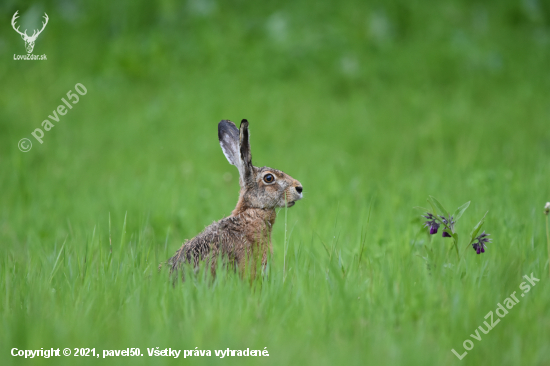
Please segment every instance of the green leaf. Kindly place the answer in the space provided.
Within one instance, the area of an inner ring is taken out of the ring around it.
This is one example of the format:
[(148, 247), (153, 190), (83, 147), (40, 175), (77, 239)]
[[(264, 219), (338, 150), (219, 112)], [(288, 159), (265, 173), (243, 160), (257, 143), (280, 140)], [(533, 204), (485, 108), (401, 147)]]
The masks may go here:
[(451, 234), (454, 242), (453, 245), (454, 247), (458, 248), (459, 239), (458, 234), (459, 233), (453, 233)]
[(432, 207), (432, 211), (431, 211), (437, 218), (437, 210), (432, 201), (428, 198), (427, 201), (430, 205)]
[(126, 211), (123, 225), (121, 237), (120, 249), (121, 253), (123, 252), (123, 248), (125, 243), (126, 230), (127, 220), (127, 211)]
[(465, 211), (469, 206), (471, 201), (468, 201), (457, 209), (454, 213), (453, 216), (453, 218), (455, 222), (456, 223), (463, 214)]
[(442, 215), (447, 218), (449, 217), (449, 215), (448, 213), (442, 205), (435, 197), (431, 196), (429, 196), (429, 201), (440, 213)]
[(67, 237), (66, 237), (63, 243), (61, 249), (60, 247), (59, 253), (52, 269), (49, 279), (49, 283), (51, 283), (54, 276), (59, 268), (59, 261), (60, 257), (63, 252), (64, 247), (66, 242)]
[(423, 214), (429, 213), (430, 211), (431, 210), (423, 207), (417, 206), (413, 207), (413, 209), (415, 209), (419, 211)]
[(483, 217), (473, 229), (470, 235), (471, 235), (471, 239), (470, 244), (477, 236), (477, 235), (479, 232), (484, 223), (484, 220), (488, 212), (488, 210)]
[(453, 246), (451, 247), (454, 247), (457, 253), (457, 256), (459, 260), (460, 258), (458, 246), (458, 233), (451, 233), (453, 240)]

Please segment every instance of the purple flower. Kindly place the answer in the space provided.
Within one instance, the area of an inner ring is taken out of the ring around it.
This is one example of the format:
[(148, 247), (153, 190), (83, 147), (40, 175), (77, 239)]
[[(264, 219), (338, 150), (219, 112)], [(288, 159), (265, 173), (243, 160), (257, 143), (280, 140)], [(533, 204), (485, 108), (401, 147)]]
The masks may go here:
[(454, 226), (455, 222), (453, 219), (453, 215), (452, 217), (451, 215), (449, 220), (443, 216), (439, 215), (439, 216), (444, 224), (451, 228), (455, 227)]
[[(453, 229), (455, 222), (452, 216), (448, 219), (441, 215), (439, 215), (439, 216), (441, 220), (445, 225), (447, 227), (451, 230)], [(446, 231), (443, 231), (442, 236), (443, 237), (452, 237), (452, 235)]]
[(429, 232), (432, 236), (433, 235), (437, 233), (440, 226), (439, 222), (438, 224), (434, 215), (430, 213), (427, 213), (426, 216), (421, 216), (427, 219), (429, 221), (426, 221), (424, 226), (427, 227), (429, 227)]
[(488, 237), (490, 234), (485, 233), (485, 231), (477, 237), (472, 245), (477, 254), (484, 253), (485, 251), (485, 247), (488, 245), (486, 244), (492, 241)]

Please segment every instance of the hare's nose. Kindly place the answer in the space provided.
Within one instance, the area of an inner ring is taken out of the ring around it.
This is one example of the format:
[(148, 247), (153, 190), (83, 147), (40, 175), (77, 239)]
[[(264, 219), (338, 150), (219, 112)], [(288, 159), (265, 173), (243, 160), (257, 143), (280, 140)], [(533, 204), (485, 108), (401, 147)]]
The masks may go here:
[(303, 187), (301, 186), (297, 186), (299, 187), (295, 187), (296, 191), (300, 194), (302, 193), (303, 189)]

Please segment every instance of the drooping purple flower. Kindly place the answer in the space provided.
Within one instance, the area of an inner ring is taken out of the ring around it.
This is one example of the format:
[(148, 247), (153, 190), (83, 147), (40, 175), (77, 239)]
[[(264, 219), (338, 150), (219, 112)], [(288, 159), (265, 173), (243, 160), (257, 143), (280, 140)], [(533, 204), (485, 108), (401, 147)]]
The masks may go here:
[[(448, 219), (441, 215), (439, 215), (440, 218), (443, 223), (452, 230), (454, 226), (455, 222), (452, 216)], [(446, 231), (443, 231), (442, 236), (443, 237), (451, 237), (453, 236)]]
[(452, 229), (454, 226), (455, 222), (453, 216), (450, 216), (450, 219), (448, 219), (441, 215), (439, 215), (443, 223)]
[(436, 220), (435, 216), (433, 214), (429, 213), (428, 212), (425, 216), (421, 216), (427, 219), (429, 221), (426, 221), (424, 226), (427, 227), (429, 227), (429, 232), (432, 236), (433, 235), (437, 233), (440, 226), (440, 225)]
[(473, 249), (477, 251), (476, 252), (477, 254), (484, 253), (485, 251), (485, 247), (488, 245), (486, 244), (492, 241), (488, 237), (490, 234), (485, 233), (485, 230), (484, 232), (477, 237), (476, 237), (474, 242), (472, 243)]

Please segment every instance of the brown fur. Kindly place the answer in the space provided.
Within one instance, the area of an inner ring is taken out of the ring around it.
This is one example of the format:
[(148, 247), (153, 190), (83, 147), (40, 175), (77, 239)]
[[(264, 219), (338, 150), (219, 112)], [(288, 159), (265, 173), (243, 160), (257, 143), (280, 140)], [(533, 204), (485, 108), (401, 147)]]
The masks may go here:
[[(271, 239), (271, 233), (276, 217), (276, 208), (285, 206), (292, 207), (296, 201), (302, 198), (302, 186), (298, 181), (281, 171), (266, 167), (259, 168), (252, 165), (249, 140), (248, 122), (243, 120), (239, 131), (232, 121), (222, 120), (218, 126), (218, 134), (221, 147), (229, 162), (238, 168), (240, 176), (239, 182), (241, 187), (238, 202), (230, 216), (213, 223), (192, 239), (185, 242), (181, 248), (168, 261), (172, 273), (186, 263), (193, 264), (194, 268), (198, 268), (200, 261), (205, 261), (210, 267), (212, 274), (215, 275), (218, 257), (222, 257), (230, 265), (237, 268), (243, 275), (249, 262), (251, 273), (255, 271), (255, 264), (261, 258), (262, 265), (266, 266), (268, 249), (272, 254)], [(268, 173), (274, 176), (274, 181), (270, 183), (266, 182)]]

